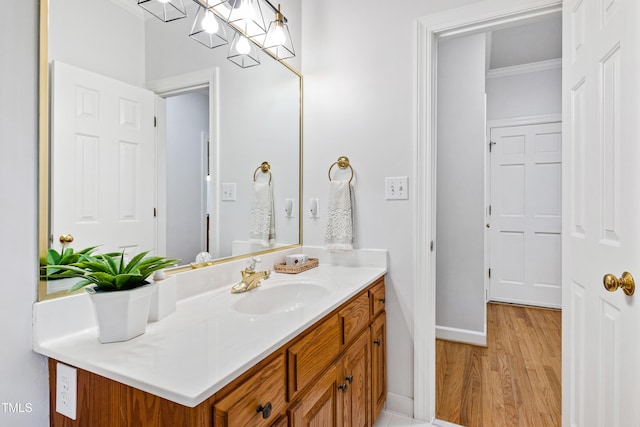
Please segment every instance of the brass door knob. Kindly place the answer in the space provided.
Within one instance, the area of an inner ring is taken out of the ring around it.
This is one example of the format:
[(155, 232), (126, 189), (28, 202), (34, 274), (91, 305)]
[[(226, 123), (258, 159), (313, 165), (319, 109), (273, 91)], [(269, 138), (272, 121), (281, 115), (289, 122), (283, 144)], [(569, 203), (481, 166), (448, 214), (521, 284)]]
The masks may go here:
[(624, 272), (620, 278), (618, 278), (612, 274), (606, 274), (603, 278), (603, 284), (606, 290), (610, 292), (613, 292), (620, 288), (623, 290), (626, 295), (630, 296), (634, 294), (635, 288), (635, 284), (633, 276), (628, 272)]
[(68, 244), (73, 242), (74, 239), (72, 235), (68, 234), (64, 234), (59, 237), (59, 239), (60, 243), (64, 245)]

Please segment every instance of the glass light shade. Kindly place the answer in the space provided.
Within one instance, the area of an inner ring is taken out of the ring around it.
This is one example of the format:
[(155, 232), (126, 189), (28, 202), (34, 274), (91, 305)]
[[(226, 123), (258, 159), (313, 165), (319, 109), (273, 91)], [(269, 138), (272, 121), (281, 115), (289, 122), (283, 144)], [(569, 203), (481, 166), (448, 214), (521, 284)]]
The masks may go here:
[(261, 7), (260, 0), (229, 0), (230, 10), (227, 21), (230, 24), (232, 24), (241, 30), (247, 37), (251, 38), (266, 34), (266, 26)]
[(200, 6), (196, 14), (190, 34), (193, 39), (210, 48), (218, 47), (227, 44), (228, 40), (226, 30), (226, 25), (221, 18), (212, 11), (201, 6)]
[(183, 0), (138, 0), (137, 4), (159, 19), (165, 22), (168, 22), (186, 17), (187, 15)]
[(293, 46), (291, 36), (287, 24), (282, 19), (278, 19), (278, 15), (281, 17), (278, 13), (276, 20), (272, 21), (269, 26), (263, 45), (263, 50), (268, 50), (279, 60), (290, 58), (295, 56), (295, 51)]
[(227, 58), (242, 68), (247, 68), (261, 64), (260, 63), (257, 46), (246, 37), (236, 32), (231, 43)]

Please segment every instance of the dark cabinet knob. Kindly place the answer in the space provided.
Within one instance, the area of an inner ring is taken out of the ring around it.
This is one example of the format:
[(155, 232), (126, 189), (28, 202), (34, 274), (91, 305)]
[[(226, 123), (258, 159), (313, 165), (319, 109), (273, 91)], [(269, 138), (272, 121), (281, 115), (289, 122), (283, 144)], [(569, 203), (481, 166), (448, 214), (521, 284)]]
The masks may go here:
[(272, 410), (272, 406), (271, 402), (267, 402), (263, 407), (261, 404), (258, 407), (256, 412), (262, 412), (262, 418), (265, 419), (269, 418), (271, 414)]
[(344, 394), (347, 390), (347, 384), (345, 383), (343, 384), (338, 385), (338, 389), (343, 391)]
[(373, 343), (379, 346), (381, 345), (381, 340), (377, 340), (373, 341)]
[(345, 376), (345, 380), (349, 382), (349, 384), (352, 384), (353, 380), (353, 376), (351, 375), (346, 377)]
[(384, 298), (379, 298), (379, 302), (381, 303), (385, 303), (386, 299), (383, 297)]

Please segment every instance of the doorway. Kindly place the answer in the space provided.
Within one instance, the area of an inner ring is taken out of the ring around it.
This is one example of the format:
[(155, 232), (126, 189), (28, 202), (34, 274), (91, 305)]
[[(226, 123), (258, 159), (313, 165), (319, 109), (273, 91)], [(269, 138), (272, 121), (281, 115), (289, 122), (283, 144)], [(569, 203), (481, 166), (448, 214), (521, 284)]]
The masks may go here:
[[(559, 308), (561, 304), (561, 123), (546, 123), (550, 117), (561, 117), (561, 16), (557, 14), (545, 18), (484, 32), (439, 40), (437, 58), (437, 112), (436, 301), (436, 338), (480, 346), (499, 346), (509, 342), (509, 338), (495, 335), (505, 331), (495, 327), (495, 306), (490, 306), (494, 318), (487, 318), (487, 300)], [(446, 414), (443, 396), (454, 396), (460, 385), (442, 377), (442, 370), (447, 369), (449, 356), (465, 346), (455, 346), (448, 351), (437, 351), (437, 374), (438, 414)], [(515, 48), (528, 45), (545, 38), (546, 50), (537, 49), (528, 54)], [(497, 386), (492, 380), (494, 365), (483, 374), (473, 378), (487, 386)], [(465, 396), (474, 388), (473, 384), (464, 382), (461, 391)], [(487, 348), (482, 361), (495, 355), (496, 348)], [(540, 402), (532, 393), (544, 393), (540, 388), (530, 387), (529, 396)], [(525, 377), (516, 366), (509, 366), (509, 373)], [(465, 368), (473, 369), (475, 359), (467, 357)], [(559, 372), (560, 358), (550, 367)], [(559, 397), (553, 408), (560, 408)], [(438, 341), (438, 349), (446, 345)], [(460, 421), (454, 417), (445, 421)], [(510, 351), (516, 347), (505, 345)]]
[(194, 262), (200, 252), (209, 252), (209, 219), (211, 214), (209, 201), (210, 183), (209, 91), (207, 87), (166, 97), (166, 163), (160, 166), (166, 169), (166, 232), (167, 252), (186, 262)]
[(437, 109), (436, 100), (438, 39), (463, 34), (476, 34), (499, 25), (511, 25), (536, 17), (547, 16), (561, 11), (561, 1), (528, 1), (506, 2), (496, 0), (472, 5), (453, 11), (448, 11), (426, 17), (419, 21), (418, 36), (418, 134), (416, 149), (417, 164), (416, 177), (418, 186), (423, 188), (416, 204), (417, 229), (416, 248), (417, 257), (415, 298), (416, 304), (414, 323), (415, 338), (414, 355), (414, 418), (424, 420), (435, 419), (435, 391), (436, 283), (436, 260), (434, 246), (436, 234), (436, 185), (437, 181), (436, 168), (437, 151), (435, 146), (436, 136)]
[[(164, 165), (157, 173), (158, 203), (157, 217), (158, 223), (158, 246), (165, 254), (170, 246), (184, 263), (194, 262), (198, 253), (207, 252), (214, 258), (219, 257), (220, 248), (218, 227), (219, 221), (219, 202), (217, 181), (219, 128), (218, 123), (218, 70), (214, 68), (201, 70), (146, 83), (147, 87), (156, 94), (156, 135), (158, 143), (157, 165)], [(171, 237), (167, 232), (171, 230), (183, 230)]]

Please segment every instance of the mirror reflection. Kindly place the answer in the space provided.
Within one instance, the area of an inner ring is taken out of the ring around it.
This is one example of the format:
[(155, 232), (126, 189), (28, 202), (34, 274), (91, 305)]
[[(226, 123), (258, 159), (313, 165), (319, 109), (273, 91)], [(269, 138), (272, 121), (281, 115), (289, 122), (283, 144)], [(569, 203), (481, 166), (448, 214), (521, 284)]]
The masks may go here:
[[(188, 18), (165, 23), (147, 14), (132, 0), (50, 0), (49, 12), (50, 116), (50, 248), (60, 249), (59, 236), (70, 234), (74, 239), (70, 246), (78, 250), (99, 244), (99, 252), (124, 251), (129, 254), (146, 251), (181, 259), (183, 264), (194, 263), (199, 252), (209, 253), (214, 260), (300, 244), (300, 195), (301, 75), (262, 52), (259, 66), (242, 69), (226, 59), (228, 47), (209, 49), (188, 37), (197, 5), (188, 1)], [(50, 280), (48, 292), (60, 291), (66, 286)], [(273, 221), (259, 221), (266, 209), (271, 209)], [(268, 173), (259, 169), (264, 161), (270, 163)], [(253, 236), (267, 231), (266, 239)], [(270, 195), (269, 204), (264, 201), (264, 194)]]

